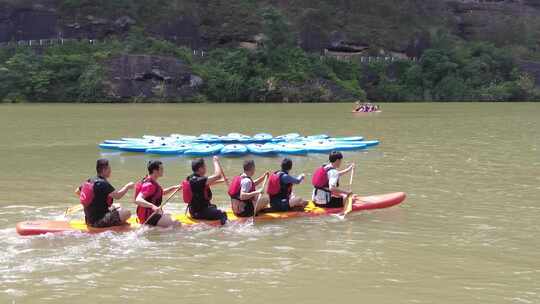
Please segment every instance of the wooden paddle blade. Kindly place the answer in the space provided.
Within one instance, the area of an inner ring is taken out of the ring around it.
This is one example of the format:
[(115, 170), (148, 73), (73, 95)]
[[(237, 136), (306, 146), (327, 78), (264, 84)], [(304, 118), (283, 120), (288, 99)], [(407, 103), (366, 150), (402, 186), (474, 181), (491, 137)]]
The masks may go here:
[(81, 211), (83, 209), (82, 205), (78, 204), (78, 205), (73, 206), (66, 209), (65, 213), (65, 217), (66, 216), (73, 214), (73, 213)]
[(351, 195), (346, 202), (343, 210), (343, 216), (345, 216), (352, 211), (353, 203), (353, 198)]
[(266, 176), (263, 183), (262, 190), (263, 192), (262, 192), (258, 195), (256, 200), (255, 203), (254, 207), (254, 211), (252, 219), (253, 223), (255, 220), (256, 215), (257, 217), (257, 211), (259, 202), (261, 199), (265, 189), (269, 178), (270, 177)]

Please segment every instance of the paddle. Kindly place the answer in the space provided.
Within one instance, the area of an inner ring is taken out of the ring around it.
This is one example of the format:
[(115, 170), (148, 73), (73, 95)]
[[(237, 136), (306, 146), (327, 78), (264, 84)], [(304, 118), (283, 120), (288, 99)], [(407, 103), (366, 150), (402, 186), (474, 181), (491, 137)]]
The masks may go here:
[(159, 210), (163, 210), (163, 209), (167, 204), (174, 196), (179, 191), (183, 188), (181, 186), (173, 192), (160, 207), (158, 211), (153, 212), (146, 220), (143, 224), (144, 225), (146, 225), (149, 220), (158, 213)]
[(225, 174), (222, 166), (218, 158), (216, 161), (216, 162), (218, 165), (220, 169), (221, 173), (222, 176), (227, 186), (229, 186), (229, 181)]
[(270, 177), (266, 176), (264, 182), (263, 181), (262, 192), (257, 196), (257, 200), (255, 201), (254, 210), (253, 219), (253, 223), (255, 222), (255, 218), (257, 214), (257, 210), (259, 202), (261, 199), (268, 180), (269, 178)]
[[(353, 199), (353, 195), (351, 194), (348, 198), (348, 199), (345, 203), (344, 208), (342, 214), (343, 219), (346, 215), (352, 211)], [(349, 189), (352, 193), (352, 187), (354, 175), (354, 166), (351, 171), (351, 173), (349, 185)]]
[(64, 214), (64, 217), (66, 217), (76, 212), (82, 211), (83, 207), (81, 204), (79, 204), (71, 207), (67, 208)]

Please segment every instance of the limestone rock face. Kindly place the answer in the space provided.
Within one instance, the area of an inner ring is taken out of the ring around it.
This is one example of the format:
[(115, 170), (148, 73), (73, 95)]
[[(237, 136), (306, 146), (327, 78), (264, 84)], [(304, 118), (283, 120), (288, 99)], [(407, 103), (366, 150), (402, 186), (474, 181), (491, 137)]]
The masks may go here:
[(174, 100), (176, 101), (192, 99), (198, 92), (199, 87), (203, 85), (203, 80), (198, 76), (193, 74), (190, 68), (182, 61), (172, 57), (153, 56), (143, 55), (121, 55), (111, 59), (106, 63), (108, 79), (106, 83), (106, 91), (108, 96), (120, 100), (127, 100), (136, 98), (161, 101)]

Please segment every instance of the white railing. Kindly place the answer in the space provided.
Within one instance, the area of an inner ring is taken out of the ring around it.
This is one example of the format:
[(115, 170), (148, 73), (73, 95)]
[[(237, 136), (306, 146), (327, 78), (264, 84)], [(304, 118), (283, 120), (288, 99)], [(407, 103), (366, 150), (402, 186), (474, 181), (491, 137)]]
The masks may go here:
[(47, 39), (25, 40), (21, 40), (5, 42), (0, 42), (0, 47), (44, 47), (58, 45), (63, 45), (67, 43), (74, 42), (87, 42), (90, 44), (97, 44), (99, 41), (96, 39), (76, 39), (56, 38), (51, 39)]
[[(5, 47), (22, 47), (41, 48), (54, 46), (59, 45), (64, 45), (69, 43), (78, 42), (87, 42), (88, 44), (95, 45), (99, 43), (106, 43), (106, 41), (100, 41), (96, 39), (78, 39), (56, 38), (51, 39), (25, 40), (12, 41), (6, 42), (0, 42), (0, 48)], [(191, 49), (193, 56), (201, 57), (205, 57), (208, 53), (204, 50)]]
[[(28, 47), (43, 48), (58, 45), (62, 45), (74, 42), (86, 42), (89, 44), (94, 45), (100, 43), (104, 43), (107, 41), (100, 41), (96, 39), (77, 39), (55, 38), (53, 39), (23, 40), (4, 42), (0, 42), (0, 47)], [(366, 64), (378, 62), (391, 62), (407, 60), (412, 61), (418, 61), (418, 58), (414, 57), (379, 56), (364, 56), (340, 54), (341, 55), (327, 53), (327, 54), (321, 56), (321, 60), (325, 58), (333, 58), (344, 61), (356, 61), (363, 64)], [(205, 57), (208, 53), (204, 50), (191, 49), (193, 56), (201, 57)]]

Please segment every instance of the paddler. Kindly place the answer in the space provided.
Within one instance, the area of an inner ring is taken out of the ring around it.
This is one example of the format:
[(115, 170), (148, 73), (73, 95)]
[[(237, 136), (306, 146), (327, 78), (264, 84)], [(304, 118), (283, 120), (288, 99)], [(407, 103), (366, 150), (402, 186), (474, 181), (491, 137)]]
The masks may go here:
[(211, 186), (224, 182), (223, 172), (219, 162), (219, 157), (213, 156), (214, 174), (210, 176), (206, 177), (207, 168), (204, 159), (200, 158), (192, 161), (192, 169), (193, 173), (187, 177), (183, 187), (184, 201), (189, 204), (188, 208), (191, 218), (203, 220), (220, 220), (220, 222), (223, 226), (227, 221), (227, 213), (217, 208), (217, 206), (211, 203), (212, 195)]
[(96, 163), (96, 170), (97, 176), (89, 179), (82, 184), (76, 191), (84, 208), (85, 218), (86, 224), (92, 227), (102, 228), (125, 225), (131, 215), (130, 211), (113, 205), (113, 200), (122, 198), (134, 186), (134, 182), (129, 182), (118, 191), (109, 183), (108, 179), (111, 175), (111, 167), (107, 159), (99, 159)]
[(361, 109), (362, 106), (360, 101), (356, 101), (353, 109), (354, 112), (358, 112), (362, 110)]
[(312, 183), (314, 187), (312, 198), (315, 203), (318, 207), (329, 208), (344, 208), (344, 200), (353, 195), (353, 200), (355, 200), (357, 196), (354, 196), (352, 191), (348, 191), (340, 188), (339, 183), (340, 177), (352, 171), (355, 167), (354, 163), (347, 167), (345, 170), (338, 171), (342, 164), (343, 156), (341, 152), (334, 151), (329, 154), (329, 163), (323, 165), (315, 170), (312, 180)]
[(268, 171), (256, 179), (252, 179), (255, 174), (255, 162), (252, 160), (245, 160), (243, 164), (243, 173), (240, 175), (235, 177), (230, 185), (228, 193), (231, 198), (231, 204), (234, 214), (238, 217), (251, 217), (253, 216), (263, 209), (267, 208), (269, 203), (269, 198), (261, 194), (265, 189), (261, 189), (257, 190), (256, 187), (264, 181), (270, 174)]
[(160, 208), (164, 195), (166, 196), (180, 189), (180, 186), (178, 185), (163, 189), (158, 182), (158, 179), (162, 177), (164, 173), (163, 162), (156, 160), (149, 161), (147, 168), (149, 174), (136, 185), (135, 194), (135, 203), (137, 206), (137, 215), (139, 223), (151, 226), (168, 227), (177, 226), (181, 224), (177, 221), (172, 219), (171, 215), (163, 212), (162, 208)]
[(289, 173), (292, 168), (293, 164), (292, 160), (288, 158), (284, 158), (281, 164), (281, 170), (272, 174), (269, 179), (267, 193), (269, 194), (271, 207), (274, 211), (281, 212), (289, 211), (293, 208), (298, 207), (304, 208), (308, 202), (300, 197), (295, 196), (292, 190), (293, 186), (302, 183), (305, 178), (305, 174), (302, 174), (297, 177), (292, 176)]

